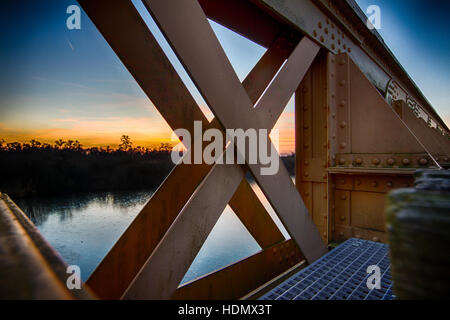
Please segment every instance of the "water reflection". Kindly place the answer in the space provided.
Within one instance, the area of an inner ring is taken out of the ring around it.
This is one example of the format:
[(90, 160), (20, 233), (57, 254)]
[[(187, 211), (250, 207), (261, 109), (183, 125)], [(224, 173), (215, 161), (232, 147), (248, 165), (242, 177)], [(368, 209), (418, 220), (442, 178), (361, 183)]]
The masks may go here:
[[(55, 197), (44, 197), (24, 199), (17, 199), (17, 203), (30, 218), (50, 244), (57, 250), (68, 264), (80, 265), (82, 273), (82, 280), (86, 280), (152, 195), (154, 191), (140, 191), (138, 192), (115, 192), (88, 194), (83, 194)], [(227, 206), (181, 283), (186, 282), (235, 262), (257, 252), (261, 249), (231, 209)], [(289, 237), (265, 199), (258, 187), (252, 183), (253, 188), (285, 236)]]

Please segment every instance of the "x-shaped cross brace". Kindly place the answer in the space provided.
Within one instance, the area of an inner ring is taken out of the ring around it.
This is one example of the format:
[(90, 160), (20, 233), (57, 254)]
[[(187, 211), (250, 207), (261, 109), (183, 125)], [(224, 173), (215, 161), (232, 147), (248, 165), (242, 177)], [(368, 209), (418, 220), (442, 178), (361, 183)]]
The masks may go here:
[[(255, 110), (246, 92), (235, 73), (206, 18), (199, 4), (193, 0), (174, 0), (169, 3), (159, 0), (146, 0), (145, 4), (159, 26), (217, 118), (224, 128), (259, 129), (268, 129), (272, 128), (309, 67), (319, 47), (307, 38), (302, 40), (266, 91)], [(125, 293), (123, 298), (170, 298), (243, 178), (244, 173), (238, 165), (229, 165), (215, 164), (179, 215)], [(260, 175), (261, 164), (248, 164), (259, 185), (290, 234), (299, 246), (306, 259), (311, 263), (326, 252), (326, 248), (308, 213), (306, 208), (287, 171), (282, 164), (276, 175)]]
[[(220, 169), (202, 165), (194, 166), (179, 165), (173, 171), (104, 260), (87, 282), (98, 291), (105, 288), (100, 297), (114, 298), (128, 286), (127, 277), (135, 273), (132, 269), (135, 264), (142, 265), (147, 257), (142, 244), (158, 243), (163, 234), (166, 235), (139, 274), (139, 278), (143, 276), (151, 265), (150, 261), (165, 261), (157, 256), (164, 256), (164, 244), (170, 243), (168, 253), (182, 252), (183, 257), (173, 259), (159, 269), (168, 272), (174, 266), (181, 266), (168, 283), (164, 277), (151, 284), (156, 290), (158, 282), (163, 283), (162, 287), (166, 288), (165, 292), (145, 288), (146, 294), (135, 296), (160, 298), (169, 297), (181, 279), (173, 280), (183, 276), (218, 217), (236, 188), (233, 183), (243, 181), (229, 205), (239, 207), (239, 201), (234, 201), (238, 194), (255, 195), (244, 188), (249, 188), (243, 177), (243, 171), (237, 172), (236, 166), (224, 166)], [(85, 11), (93, 18), (94, 22), (140, 85), (151, 99), (172, 128), (193, 126), (193, 120), (199, 120), (202, 116), (196, 105), (192, 107), (192, 98), (186, 93), (186, 89), (176, 81), (178, 78), (162, 52), (135, 10), (129, 2), (87, 1), (79, 0)], [(264, 127), (271, 128), (282, 111), (275, 112), (269, 108), (260, 108), (270, 96), (278, 107), (284, 106), (305, 73), (317, 52), (317, 47), (305, 39), (292, 55), (280, 74), (269, 89), (256, 110), (268, 110), (267, 123), (272, 122)], [(243, 83), (254, 104), (276, 71), (267, 69), (277, 68), (284, 60), (276, 42), (263, 57), (256, 67)], [(196, 243), (184, 250), (174, 242), (169, 241), (174, 232), (187, 215), (194, 224), (179, 239), (191, 235), (195, 236)], [(184, 205), (183, 199), (188, 199), (189, 195), (186, 191), (196, 187), (197, 181), (211, 170), (211, 172), (197, 190), (166, 234), (166, 226), (170, 225), (173, 212), (177, 213)], [(214, 204), (209, 211), (196, 210), (195, 203), (202, 203), (202, 197), (211, 198), (208, 190), (224, 186), (224, 191), (220, 188), (214, 198)], [(289, 93), (278, 95), (275, 84), (284, 89), (285, 82), (278, 81), (283, 73), (286, 79), (291, 78)], [(206, 30), (210, 31), (209, 40), (204, 45), (214, 39), (221, 55), (222, 62), (228, 62), (210, 29), (206, 23)], [(205, 213), (207, 220), (204, 225), (202, 219), (189, 214), (190, 210), (194, 213), (199, 211)], [(257, 215), (262, 225), (270, 227), (269, 216)], [(298, 241), (290, 227), (291, 223), (281, 216), (278, 208), (274, 206), (294, 238)], [(217, 183), (215, 176), (228, 176), (227, 184)], [(265, 233), (272, 234), (272, 244), (280, 236), (268, 228)], [(233, 81), (238, 80), (228, 63), (228, 75), (232, 74)], [(301, 211), (307, 213), (295, 188), (293, 190), (302, 205)], [(221, 127), (216, 118), (210, 127)], [(178, 186), (189, 173), (192, 178)], [(199, 222), (202, 226), (202, 232), (196, 232)], [(130, 289), (138, 283), (143, 283), (147, 281), (135, 281)], [(252, 86), (252, 79), (258, 79), (257, 84)], [(171, 199), (167, 192), (177, 194)], [(201, 9), (196, 7), (197, 13), (202, 14)], [(171, 105), (178, 107), (171, 111)], [(156, 213), (163, 211), (165, 216)], [(296, 213), (289, 207), (292, 215)], [(109, 296), (110, 291), (117, 293)], [(250, 209), (241, 205), (241, 209)], [(180, 5), (174, 2), (169, 5)], [(135, 41), (139, 37), (143, 41)], [(205, 16), (200, 17), (206, 22)], [(312, 237), (309, 241), (316, 242)], [(307, 251), (303, 245), (302, 251)], [(300, 59), (303, 54), (304, 60)]]

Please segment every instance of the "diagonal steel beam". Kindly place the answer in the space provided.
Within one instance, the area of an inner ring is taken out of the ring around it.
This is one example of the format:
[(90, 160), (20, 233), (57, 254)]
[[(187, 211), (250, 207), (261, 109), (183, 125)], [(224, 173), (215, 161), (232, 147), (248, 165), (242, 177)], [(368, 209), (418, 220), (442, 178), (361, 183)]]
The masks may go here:
[[(81, 5), (124, 64), (173, 129), (182, 127), (190, 130), (194, 120), (201, 120), (206, 128), (208, 123), (134, 7), (130, 2), (89, 1), (79, 0)], [(119, 298), (141, 267), (200, 182), (212, 167), (207, 165), (179, 165), (172, 172), (120, 238), (94, 272), (87, 282), (101, 298), (112, 299)], [(284, 238), (244, 178), (230, 202), (232, 208), (258, 243), (264, 248), (279, 242)], [(243, 83), (255, 103), (287, 56), (290, 50), (285, 38), (281, 37), (267, 52)], [(210, 126), (221, 128), (214, 120)], [(181, 104), (183, 108), (172, 108)], [(183, 186), (178, 182), (184, 181)], [(130, 37), (131, 32), (135, 37)]]
[[(242, 178), (233, 166), (215, 165), (208, 175), (179, 215), (126, 292), (123, 297), (127, 299), (143, 298), (147, 299), (170, 298), (212, 229), (220, 214), (231, 196)], [(271, 88), (278, 88), (283, 85), (288, 87), (283, 89), (284, 93), (276, 96), (282, 100), (288, 99), (298, 85), (318, 52), (318, 48), (308, 39), (304, 39), (297, 47), (275, 80), (267, 91), (272, 92)], [(295, 193), (290, 193), (294, 200), (303, 205), (301, 215), (289, 214), (283, 217), (290, 227), (296, 228), (294, 235), (295, 240), (301, 240), (300, 248), (308, 253), (311, 261), (325, 252), (325, 247), (309, 216), (301, 198), (294, 188)], [(262, 101), (261, 112), (268, 112), (277, 110), (277, 108), (272, 108), (267, 104), (271, 99), (263, 97)], [(270, 180), (275, 186), (283, 190), (284, 181), (278, 178)], [(211, 197), (211, 191), (216, 185), (220, 186), (219, 193)], [(269, 124), (272, 119), (278, 119), (279, 114), (272, 117), (266, 117)], [(285, 213), (292, 208), (282, 207), (277, 203)], [(284, 167), (283, 168), (287, 177), (291, 181)], [(292, 67), (298, 72), (290, 72)], [(227, 166), (230, 171), (227, 176)], [(293, 204), (287, 201), (288, 206)]]
[[(123, 296), (126, 299), (167, 299), (171, 298), (177, 287), (224, 209), (243, 177), (243, 171), (236, 169), (237, 165), (215, 165), (180, 213), (172, 225)], [(301, 250), (308, 250), (311, 259), (311, 252), (318, 255), (323, 252), (318, 252), (317, 248), (325, 247), (319, 235), (319, 244), (314, 241), (317, 232), (305, 208), (306, 215), (301, 216), (293, 214), (285, 216), (283, 222), (294, 228), (294, 240), (300, 239), (307, 244), (299, 245)], [(310, 67), (302, 64), (304, 56), (311, 63), (318, 50), (307, 50), (305, 46), (300, 43), (289, 58), (290, 62), (284, 65), (273, 85), (283, 84), (293, 75), (289, 72), (285, 72), (285, 68), (302, 65), (302, 67), (296, 69), (301, 75)], [(283, 190), (285, 181), (275, 178), (270, 178), (269, 183), (273, 183), (273, 189)], [(301, 197), (296, 193), (286, 195), (303, 204)], [(286, 201), (286, 205), (292, 208), (281, 208), (287, 212), (296, 206), (290, 201)], [(261, 110), (268, 110), (264, 103)], [(297, 80), (300, 84), (302, 76)], [(212, 189), (217, 192), (212, 195)], [(270, 101), (268, 98), (262, 101)]]
[[(174, 0), (170, 2), (170, 7), (165, 1), (157, 0), (144, 0), (145, 5), (166, 37), (217, 118), (225, 128), (258, 129), (271, 128), (271, 120), (278, 118), (281, 113), (274, 113), (277, 109), (269, 105), (275, 101), (279, 104), (288, 101), (308, 69), (319, 49), (317, 45), (307, 38), (303, 39), (292, 54), (286, 65), (282, 69), (263, 97), (260, 106), (262, 112), (254, 112), (253, 105), (247, 95), (206, 18), (199, 4), (193, 0)], [(269, 177), (262, 177), (259, 171), (261, 164), (253, 164), (248, 166), (271, 204), (285, 226), (300, 247), (304, 255), (309, 262), (314, 261), (327, 251), (313, 223), (300, 196), (288, 174), (284, 166), (280, 164), (280, 169), (276, 175)], [(178, 21), (190, 21), (181, 27)], [(271, 98), (270, 93), (277, 93), (276, 98)], [(272, 117), (265, 116), (267, 112), (272, 113)], [(304, 54), (307, 59), (301, 59)], [(239, 151), (245, 154), (245, 149)], [(305, 55), (305, 51), (310, 54)]]

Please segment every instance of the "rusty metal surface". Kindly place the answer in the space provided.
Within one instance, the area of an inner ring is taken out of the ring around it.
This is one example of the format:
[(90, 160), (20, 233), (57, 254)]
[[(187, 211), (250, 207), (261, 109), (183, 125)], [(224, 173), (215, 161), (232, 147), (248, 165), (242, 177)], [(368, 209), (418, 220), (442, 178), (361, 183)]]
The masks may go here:
[[(450, 158), (450, 140), (445, 136), (435, 129), (431, 127), (424, 121), (416, 116), (413, 111), (405, 102), (401, 101), (397, 101), (393, 104), (397, 106), (397, 108), (401, 110), (401, 117), (405, 123), (422, 143), (424, 145), (425, 145), (433, 157), (439, 162), (444, 163), (448, 162), (448, 158)], [(447, 158), (447, 161), (444, 160)]]
[(251, 0), (275, 16), (281, 21), (287, 22), (293, 27), (312, 38), (319, 44), (334, 54), (347, 52), (363, 72), (378, 89), (385, 92), (391, 79), (395, 80), (407, 94), (411, 98), (419, 102), (448, 133), (448, 128), (393, 55), (379, 37), (375, 36), (366, 26), (362, 20), (359, 13), (355, 11), (357, 7), (352, 1), (298, 0)]
[[(209, 124), (151, 34), (132, 4), (127, 2), (113, 2), (102, 1), (91, 2), (79, 1), (84, 9), (93, 20), (100, 31), (144, 91), (149, 97), (172, 128), (185, 128), (192, 132), (193, 120), (202, 121), (205, 128), (218, 126), (217, 120)], [(176, 167), (150, 200), (89, 278), (88, 283), (101, 298), (118, 300), (165, 233), (180, 210), (211, 167), (207, 165), (192, 166), (181, 164)], [(284, 238), (260, 205), (259, 201), (250, 187), (244, 189), (245, 195), (240, 195), (248, 201), (244, 204), (231, 200), (230, 205), (237, 215), (245, 224), (247, 216), (251, 214), (261, 218), (258, 224), (245, 225), (261, 246), (275, 243)], [(264, 61), (258, 64), (249, 76), (258, 78), (258, 74), (264, 73), (260, 83), (251, 82), (246, 85), (249, 91), (256, 93), (261, 91), (257, 86), (265, 86), (270, 80), (268, 76), (272, 69), (273, 75), (285, 59), (284, 54), (290, 50), (278, 43), (281, 47), (270, 50), (263, 56)], [(251, 203), (255, 211), (251, 212), (245, 211)], [(173, 108), (174, 105), (182, 105), (183, 108)], [(129, 32), (133, 33), (136, 37), (129, 37)], [(267, 65), (268, 60), (271, 64)]]
[[(311, 46), (302, 40), (274, 81), (272, 83), (256, 108), (262, 110), (261, 116), (254, 112), (252, 105), (212, 30), (207, 22), (203, 12), (197, 3), (193, 1), (176, 1), (169, 7), (161, 1), (144, 1), (147, 7), (165, 35), (210, 107), (223, 126), (227, 128), (256, 129), (267, 128), (266, 110), (272, 110), (264, 106), (264, 101), (271, 101), (272, 87), (279, 87), (281, 83), (290, 85), (281, 87), (287, 94), (277, 102), (282, 105), (284, 100), (287, 102), (309, 66), (310, 58), (300, 62), (295, 72), (285, 67), (299, 59), (303, 55), (309, 54), (307, 50), (311, 50)], [(299, 245), (307, 260), (318, 258), (322, 253), (323, 244), (316, 240), (314, 226), (310, 226), (309, 221), (306, 217), (303, 202), (294, 188), (286, 169), (281, 164), (278, 173), (272, 176), (262, 176), (259, 171), (260, 165), (249, 164), (248, 166), (271, 204)], [(182, 28), (175, 22), (179, 20), (189, 19), (190, 23)], [(280, 92), (276, 91), (276, 97), (280, 97)], [(288, 92), (293, 84), (292, 92)], [(275, 119), (279, 116), (274, 112)]]
[(91, 299), (92, 297), (87, 288), (70, 291), (66, 286), (66, 280), (69, 275), (66, 272), (67, 266), (63, 260), (45, 240), (37, 229), (21, 210), (16, 206), (6, 194), (0, 194), (0, 299), (25, 299), (52, 300)]
[(414, 180), (412, 171), (407, 175), (400, 175), (390, 172), (386, 172), (383, 174), (370, 174), (361, 172), (357, 174), (332, 174), (331, 184), (333, 185), (333, 204), (330, 211), (333, 216), (333, 236), (334, 240), (341, 241), (353, 237), (376, 241), (386, 242), (386, 235), (385, 216), (384, 212), (387, 194), (394, 189), (412, 187)]
[[(216, 210), (223, 210), (242, 177), (242, 170), (234, 166), (216, 165), (211, 171), (177, 218), (125, 293), (124, 298), (170, 298), (219, 216)], [(215, 83), (214, 77), (220, 76), (221, 83), (225, 87), (226, 81), (233, 82), (236, 76), (207, 23), (201, 10), (193, 3), (184, 2), (177, 4), (181, 6), (176, 12), (182, 12), (195, 19), (189, 26), (189, 30), (183, 29), (183, 38), (172, 20), (173, 16), (168, 12), (169, 8), (161, 3), (147, 2), (147, 6), (166, 34), (183, 62), (204, 95), (210, 106), (216, 114), (225, 111), (216, 105), (224, 106), (225, 101), (215, 99), (223, 98), (224, 89), (219, 90), (210, 84)], [(303, 228), (306, 232), (300, 235), (311, 242), (299, 241), (300, 246), (306, 255), (312, 254), (311, 249), (316, 250), (313, 246), (317, 246), (307, 225), (302, 221), (296, 222), (296, 217), (287, 217), (290, 227)], [(286, 67), (291, 67), (292, 62), (288, 61), (263, 98), (271, 92), (271, 87), (279, 85), (285, 77), (292, 77), (292, 72), (283, 71)], [(209, 42), (208, 51), (199, 44), (193, 46), (187, 39), (196, 42), (188, 34), (193, 33), (207, 43)], [(209, 197), (213, 185), (220, 185), (220, 194)], [(305, 51), (303, 40), (291, 56), (297, 58), (296, 53)], [(211, 64), (208, 75), (201, 71), (199, 61), (202, 61), (201, 67)], [(275, 183), (271, 181), (265, 184), (271, 187), (280, 187), (280, 183)], [(173, 249), (184, 245), (190, 247), (174, 253)], [(232, 88), (243, 90), (239, 82), (239, 86), (233, 83)], [(191, 54), (192, 47), (197, 49), (196, 57)], [(200, 212), (205, 216), (201, 219), (194, 219)], [(267, 110), (263, 102), (260, 110)], [(248, 96), (243, 96), (244, 107)], [(249, 110), (253, 109), (251, 104), (247, 104)], [(215, 53), (208, 52), (211, 48)], [(247, 129), (245, 123), (242, 128)], [(228, 168), (230, 174), (226, 174)], [(238, 102), (235, 97), (234, 103)], [(284, 210), (285, 216), (288, 211)]]
[(324, 50), (316, 58), (314, 62), (298, 88), (296, 92), (295, 112), (296, 120), (296, 185), (305, 200), (305, 203), (320, 233), (324, 242), (328, 243), (329, 228), (328, 225), (328, 177), (327, 168), (329, 163), (328, 158), (328, 108), (327, 93), (328, 87), (326, 75), (327, 71), (327, 54)]
[[(237, 165), (220, 165), (216, 164), (195, 192), (192, 198), (178, 215), (174, 222), (159, 243), (123, 295), (122, 299), (170, 299), (201, 248), (206, 239), (219, 218), (236, 189), (235, 181), (241, 181), (244, 177), (244, 171)], [(211, 197), (211, 190), (216, 191)]]
[(255, 42), (264, 47), (269, 48), (282, 32), (285, 26), (274, 19), (262, 10), (249, 1), (235, 0), (198, 0), (207, 17), (237, 33)]
[(261, 251), (247, 258), (179, 287), (172, 298), (184, 300), (194, 299), (199, 300), (215, 300), (238, 299), (271, 280), (285, 271), (302, 261), (301, 253), (293, 240), (288, 240)]
[(408, 128), (351, 59), (347, 54), (336, 55), (336, 57), (330, 68), (334, 69), (336, 94), (335, 98), (332, 102), (332, 117), (335, 116), (336, 126), (336, 149), (338, 153), (352, 153), (356, 154), (363, 153), (426, 153), (423, 147), (411, 133)]

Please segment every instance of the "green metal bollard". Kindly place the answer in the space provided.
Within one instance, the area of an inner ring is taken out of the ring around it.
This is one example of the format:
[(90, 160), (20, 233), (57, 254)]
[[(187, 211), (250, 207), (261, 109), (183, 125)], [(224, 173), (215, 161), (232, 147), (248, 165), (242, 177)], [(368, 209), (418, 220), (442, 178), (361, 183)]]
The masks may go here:
[(398, 299), (450, 299), (450, 170), (421, 170), (416, 173), (415, 188), (395, 190), (389, 194), (387, 210), (388, 235), (391, 259), (391, 269), (394, 285), (394, 293)]

